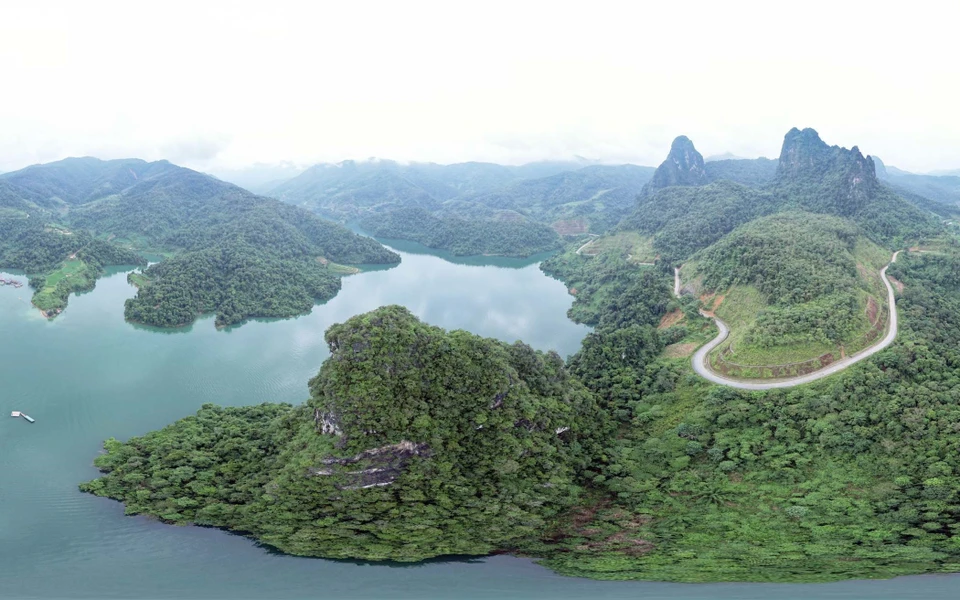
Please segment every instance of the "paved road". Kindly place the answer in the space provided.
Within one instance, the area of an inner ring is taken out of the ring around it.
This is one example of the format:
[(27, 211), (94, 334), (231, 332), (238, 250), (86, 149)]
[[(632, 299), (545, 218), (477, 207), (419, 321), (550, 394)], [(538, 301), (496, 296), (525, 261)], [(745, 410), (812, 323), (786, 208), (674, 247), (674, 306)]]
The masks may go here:
[[(772, 380), (739, 380), (721, 376), (710, 369), (707, 362), (707, 355), (725, 340), (729, 334), (729, 327), (718, 318), (713, 319), (719, 330), (718, 336), (700, 348), (694, 355), (692, 361), (694, 370), (703, 377), (714, 383), (749, 390), (763, 390), (792, 387), (825, 378), (869, 357), (891, 345), (898, 334), (898, 319), (894, 291), (886, 275), (889, 264), (880, 271), (882, 281), (887, 288), (890, 313), (887, 334), (880, 342), (844, 359), (837, 361), (822, 369), (806, 375), (791, 378)], [(675, 278), (674, 293), (679, 297), (680, 291), (679, 269), (675, 269)], [(890, 264), (896, 261), (899, 251), (892, 255)]]
[(596, 240), (599, 236), (595, 234), (587, 234), (594, 236), (579, 248), (576, 250), (576, 254), (578, 255), (588, 246)]

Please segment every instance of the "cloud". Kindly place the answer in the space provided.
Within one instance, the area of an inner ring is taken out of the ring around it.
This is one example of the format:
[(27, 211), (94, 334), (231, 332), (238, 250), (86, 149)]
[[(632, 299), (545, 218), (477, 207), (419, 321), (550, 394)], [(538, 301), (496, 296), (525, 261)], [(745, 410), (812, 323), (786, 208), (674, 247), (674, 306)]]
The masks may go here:
[(203, 166), (215, 160), (229, 145), (229, 136), (215, 136), (213, 137), (200, 137), (192, 139), (183, 139), (162, 144), (159, 149), (159, 155), (176, 164)]

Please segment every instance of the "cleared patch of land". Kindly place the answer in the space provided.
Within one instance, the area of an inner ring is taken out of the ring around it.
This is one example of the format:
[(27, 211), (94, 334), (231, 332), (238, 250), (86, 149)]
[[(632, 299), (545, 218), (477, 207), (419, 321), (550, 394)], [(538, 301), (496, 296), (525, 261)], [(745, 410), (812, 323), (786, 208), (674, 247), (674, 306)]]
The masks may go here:
[(662, 330), (678, 324), (683, 320), (684, 314), (679, 308), (663, 315), (659, 324), (658, 325), (658, 329)]
[(668, 358), (684, 358), (692, 355), (699, 345), (697, 342), (682, 342), (666, 346), (663, 351), (663, 355)]
[(596, 256), (602, 253), (615, 252), (622, 254), (632, 264), (652, 264), (657, 258), (652, 245), (652, 236), (641, 234), (635, 231), (624, 231), (610, 235), (606, 235), (596, 238), (580, 249), (580, 254), (587, 256)]

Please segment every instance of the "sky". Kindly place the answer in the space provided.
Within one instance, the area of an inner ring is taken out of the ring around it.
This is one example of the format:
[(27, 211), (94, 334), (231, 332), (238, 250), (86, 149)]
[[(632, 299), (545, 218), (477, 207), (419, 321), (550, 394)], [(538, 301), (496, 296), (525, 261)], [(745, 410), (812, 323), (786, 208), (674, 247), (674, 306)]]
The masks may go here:
[(535, 160), (580, 157), (611, 163), (660, 164), (676, 135), (688, 135), (704, 156), (731, 152), (742, 157), (777, 157), (784, 134), (792, 127), (815, 127), (826, 143), (859, 148), (891, 165), (915, 172), (960, 168), (960, 119), (956, 114), (960, 70), (955, 43), (960, 1), (809, 1), (792, 3), (729, 1), (640, 2), (496, 2), (359, 2), (177, 2), (5, 2), (0, 20), (0, 172), (71, 156), (158, 158), (209, 171), (288, 161), (300, 165), (373, 157), (446, 163), (476, 160), (516, 164)]

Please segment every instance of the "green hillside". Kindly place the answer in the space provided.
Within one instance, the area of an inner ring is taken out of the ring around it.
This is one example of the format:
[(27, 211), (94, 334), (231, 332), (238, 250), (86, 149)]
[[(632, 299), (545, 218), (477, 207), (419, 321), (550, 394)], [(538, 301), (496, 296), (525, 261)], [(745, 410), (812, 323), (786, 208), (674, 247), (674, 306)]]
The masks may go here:
[[(341, 163), (316, 165), (298, 176), (276, 187), (270, 194), (287, 202), (339, 221), (363, 219), (365, 229), (385, 231), (381, 235), (414, 240), (436, 248), (453, 250), (445, 235), (433, 236), (396, 225), (397, 217), (379, 219), (381, 215), (411, 209), (429, 212), (435, 218), (447, 223), (453, 218), (471, 222), (471, 231), (463, 234), (468, 237), (480, 231), (504, 241), (506, 245), (497, 244), (495, 253), (521, 257), (544, 248), (530, 243), (514, 232), (516, 220), (536, 223), (537, 238), (542, 225), (551, 226), (561, 235), (607, 231), (633, 209), (636, 197), (653, 173), (653, 169), (631, 165), (608, 166), (598, 165), (585, 166), (575, 163), (534, 163), (517, 167), (478, 163), (443, 165), (427, 163), (402, 164), (390, 161), (377, 160), (364, 162), (346, 161)], [(473, 242), (461, 248), (480, 246)]]
[[(174, 523), (192, 522), (237, 530), (288, 553), (307, 556), (410, 561), (451, 554), (476, 555), (515, 545), (539, 532), (583, 496), (575, 480), (577, 470), (593, 460), (606, 421), (598, 411), (590, 394), (569, 376), (559, 355), (536, 352), (522, 343), (509, 345), (460, 331), (448, 332), (421, 323), (404, 308), (391, 305), (329, 328), (326, 337), (332, 353), (310, 384), (310, 400), (304, 406), (274, 405), (223, 409), (209, 406), (163, 430), (123, 443), (111, 440), (96, 464), (106, 475), (81, 487), (86, 491), (126, 501), (128, 514), (149, 514)], [(181, 450), (171, 453), (159, 451), (173, 444)]]
[(854, 224), (836, 217), (806, 213), (783, 213), (751, 221), (696, 255), (682, 268), (682, 275), (709, 308), (731, 328), (730, 336), (712, 355), (713, 368), (728, 375), (743, 377), (772, 376), (774, 369), (763, 369), (760, 365), (791, 365), (776, 369), (776, 376), (797, 375), (859, 351), (883, 335), (889, 309), (879, 271), (890, 260), (890, 254), (865, 238)]
[[(147, 262), (139, 255), (129, 250), (95, 238), (81, 230), (74, 230), (48, 221), (51, 215), (25, 204), (21, 210), (9, 211), (0, 210), (0, 268), (23, 270), (29, 275), (29, 285), (34, 290), (32, 302), (45, 316), (54, 317), (66, 307), (70, 293), (93, 290), (96, 280), (103, 274), (105, 266), (118, 265), (143, 265)], [(17, 198), (12, 192), (8, 198)]]
[(33, 303), (51, 317), (61, 311), (70, 292), (91, 289), (105, 264), (141, 264), (146, 262), (132, 250), (159, 252), (172, 257), (132, 277), (140, 289), (136, 297), (126, 302), (126, 318), (142, 323), (167, 327), (187, 325), (204, 313), (217, 313), (217, 326), (235, 324), (251, 317), (285, 317), (308, 312), (315, 303), (335, 296), (343, 270), (337, 264), (394, 264), (400, 257), (374, 241), (296, 207), (256, 195), (211, 177), (164, 162), (152, 163), (137, 160), (105, 161), (83, 158), (36, 166), (4, 175), (0, 182), (0, 200), (6, 211), (0, 218), (9, 232), (0, 243), (0, 266), (26, 269), (36, 290)]
[(431, 248), (448, 250), (459, 256), (494, 255), (524, 257), (558, 248), (561, 244), (560, 237), (551, 227), (524, 219), (514, 220), (471, 220), (454, 217), (437, 217), (428, 211), (420, 208), (400, 208), (386, 213), (365, 215), (360, 221), (361, 227), (372, 235), (383, 238), (397, 238), (415, 241)]

